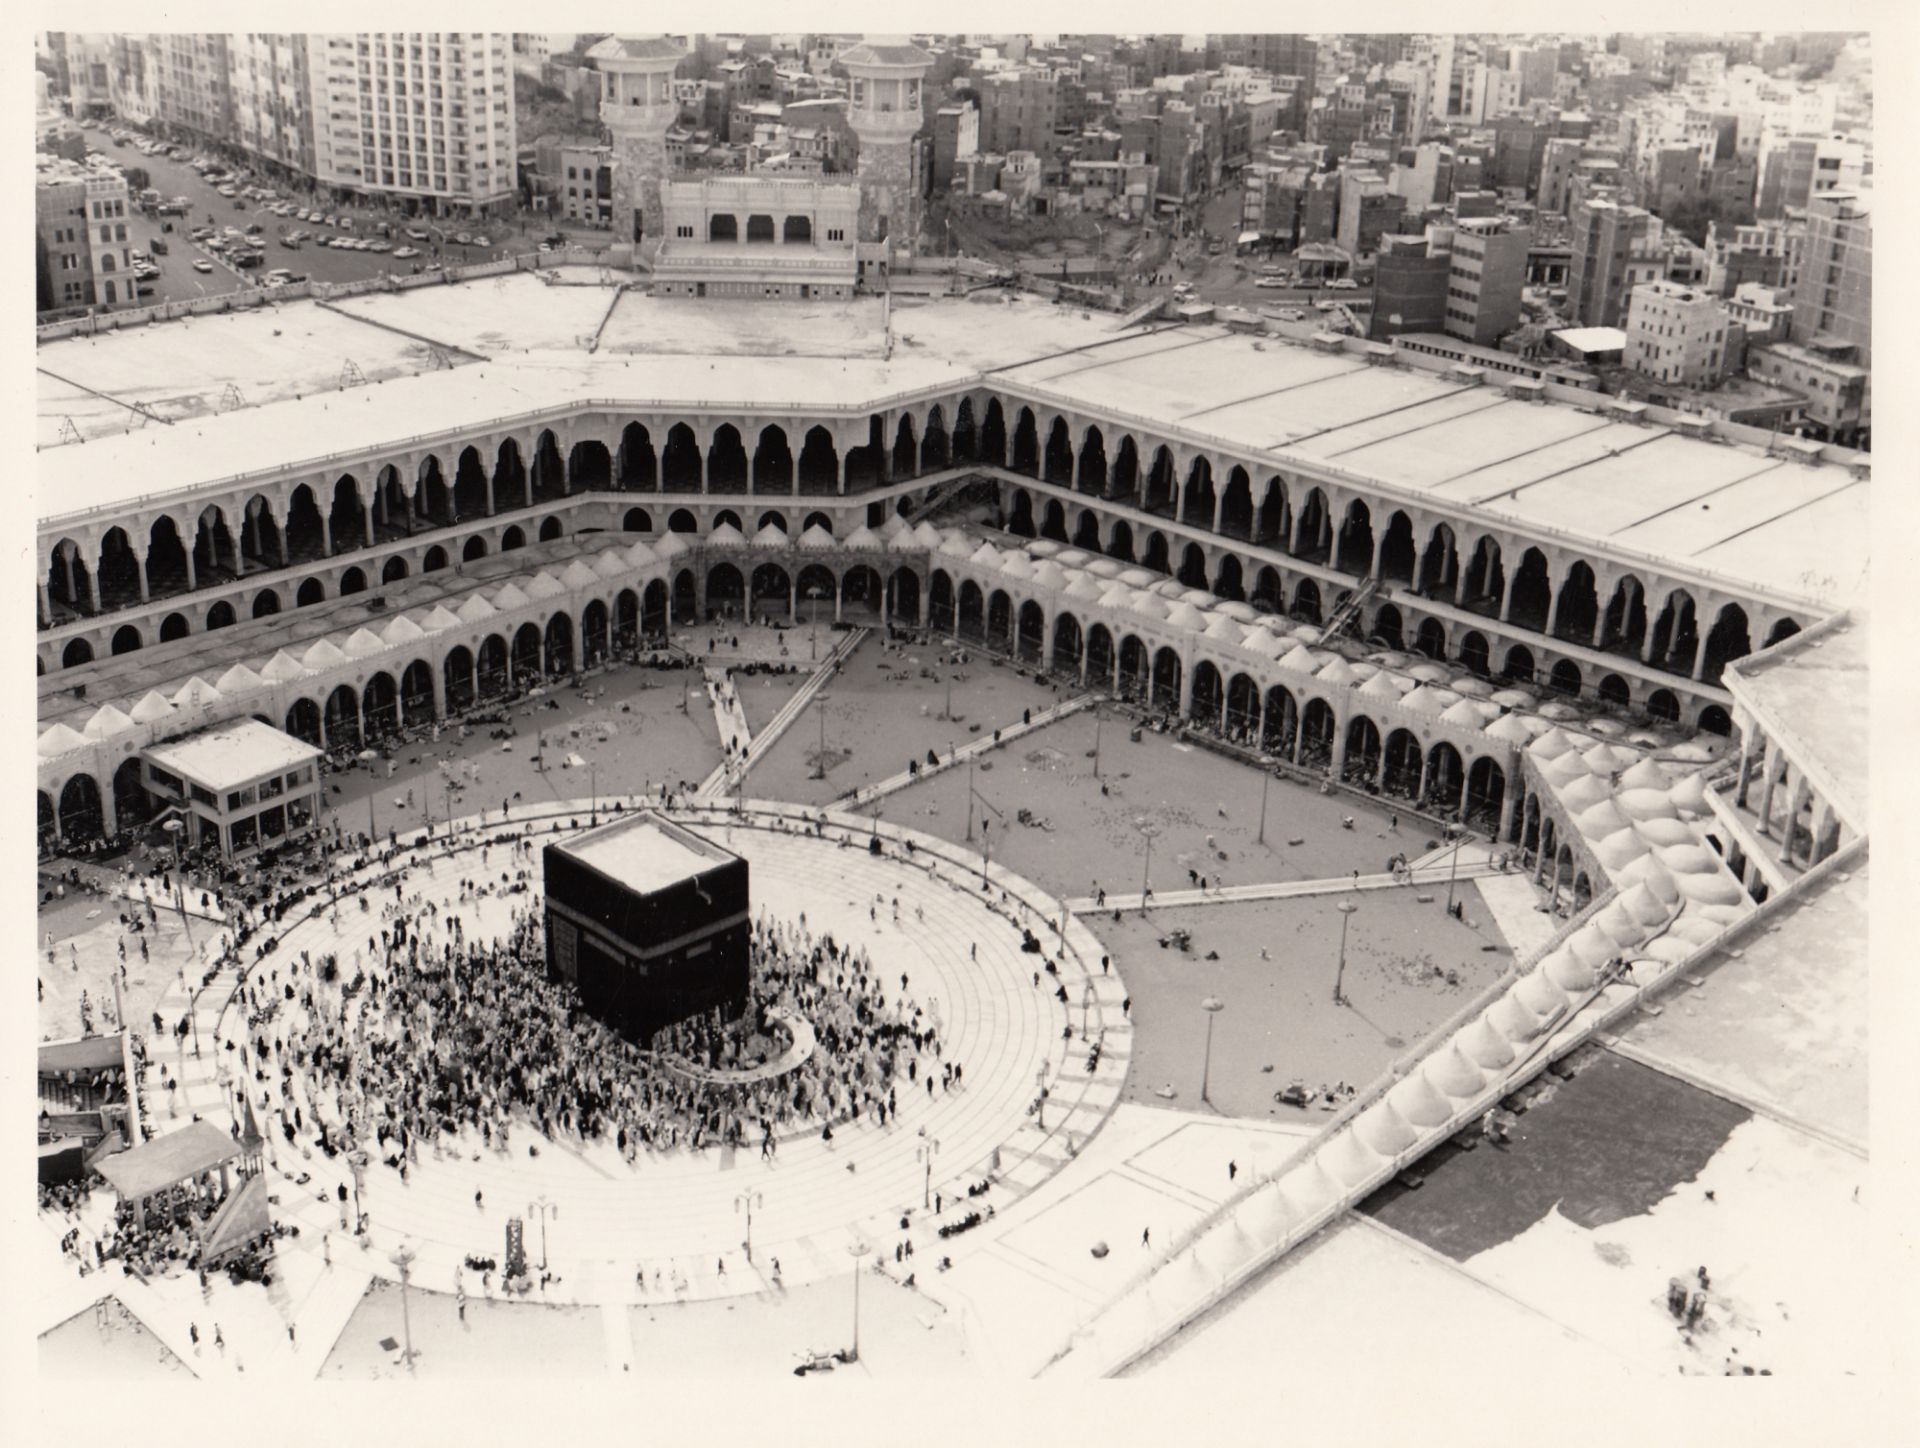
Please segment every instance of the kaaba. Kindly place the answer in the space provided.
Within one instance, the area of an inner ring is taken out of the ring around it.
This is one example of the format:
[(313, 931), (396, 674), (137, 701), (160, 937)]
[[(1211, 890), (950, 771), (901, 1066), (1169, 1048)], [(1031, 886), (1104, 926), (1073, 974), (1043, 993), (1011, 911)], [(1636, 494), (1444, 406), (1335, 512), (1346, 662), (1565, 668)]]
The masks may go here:
[(650, 811), (621, 818), (544, 850), (547, 964), (551, 976), (574, 985), (586, 1010), (629, 1039), (642, 1042), (659, 1029), (718, 1006), (729, 1016), (745, 1009), (749, 989), (750, 907), (748, 862), (699, 835)]

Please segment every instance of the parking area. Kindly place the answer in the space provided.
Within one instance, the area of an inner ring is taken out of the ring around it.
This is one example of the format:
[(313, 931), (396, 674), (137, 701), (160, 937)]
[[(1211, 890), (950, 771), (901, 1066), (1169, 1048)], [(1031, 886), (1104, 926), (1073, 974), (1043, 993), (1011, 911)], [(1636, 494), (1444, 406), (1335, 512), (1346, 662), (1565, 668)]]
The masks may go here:
[[(409, 219), (374, 208), (328, 206), (324, 214), (346, 220), (345, 227), (276, 214), (271, 208), (281, 201), (292, 201), (296, 211), (325, 204), (304, 187), (257, 177), (211, 182), (186, 160), (140, 150), (137, 131), (120, 145), (104, 125), (84, 125), (90, 144), (123, 167), (146, 171), (149, 185), (165, 200), (185, 198), (185, 216), (150, 217), (131, 207), (129, 234), (131, 247), (150, 256), (159, 273), (142, 302), (150, 305), (234, 292), (260, 284), (275, 267), (330, 284), (362, 280), (388, 273), (406, 274), (433, 264), (471, 264), (533, 248), (540, 238), (516, 222), (508, 232), (484, 223)], [(235, 267), (223, 254), (191, 240), (192, 230), (210, 226), (242, 236), (255, 225), (266, 242), (257, 268)], [(320, 236), (384, 242), (389, 251), (343, 249), (319, 244)], [(281, 236), (296, 230), (313, 234), (295, 249), (281, 243)], [(240, 188), (252, 185), (271, 186), (277, 195), (245, 197)], [(156, 238), (168, 249), (163, 256), (152, 251)], [(235, 196), (221, 195), (222, 185), (234, 188)], [(402, 247), (413, 249), (418, 255), (399, 256)]]

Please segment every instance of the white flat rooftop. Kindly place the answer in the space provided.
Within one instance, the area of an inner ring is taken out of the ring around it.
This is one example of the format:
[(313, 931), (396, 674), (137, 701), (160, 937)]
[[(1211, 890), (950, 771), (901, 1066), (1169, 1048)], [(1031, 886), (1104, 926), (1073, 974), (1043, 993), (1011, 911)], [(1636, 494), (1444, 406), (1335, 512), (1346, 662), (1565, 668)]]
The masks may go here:
[(216, 793), (245, 786), (266, 777), (291, 771), (317, 759), (321, 751), (290, 735), (251, 718), (242, 718), (199, 732), (181, 740), (150, 747), (144, 751), (146, 759)]
[(737, 857), (687, 830), (663, 821), (649, 812), (608, 824), (560, 847), (565, 853), (635, 890), (649, 893), (710, 870)]
[[(324, 472), (333, 458), (418, 438), (478, 432), (508, 417), (601, 401), (618, 410), (876, 411), (904, 397), (986, 381), (1042, 401), (1113, 415), (1270, 461), (1328, 468), (1413, 505), (1430, 499), (1594, 548), (1823, 608), (1847, 603), (1865, 583), (1871, 551), (1870, 483), (1839, 464), (1772, 457), (1761, 446), (1688, 437), (1655, 423), (1631, 424), (1582, 405), (1524, 402), (1434, 371), (1370, 366), (1351, 356), (1202, 325), (1112, 331), (1113, 319), (1025, 299), (765, 303), (657, 298), (576, 275), (568, 286), (519, 275), (351, 299), (324, 309), (305, 301), (239, 316), (164, 325), (41, 347), (39, 487), (48, 531), (84, 513), (255, 473)], [(347, 359), (377, 385), (340, 387)], [(133, 403), (177, 420), (170, 426), (139, 417)]]
[(1739, 696), (1751, 703), (1768, 735), (1792, 746), (1833, 790), (1834, 803), (1856, 827), (1865, 830), (1870, 812), (1870, 642), (1867, 616), (1856, 608), (1838, 626), (1794, 637), (1760, 657), (1737, 660), (1732, 667)]

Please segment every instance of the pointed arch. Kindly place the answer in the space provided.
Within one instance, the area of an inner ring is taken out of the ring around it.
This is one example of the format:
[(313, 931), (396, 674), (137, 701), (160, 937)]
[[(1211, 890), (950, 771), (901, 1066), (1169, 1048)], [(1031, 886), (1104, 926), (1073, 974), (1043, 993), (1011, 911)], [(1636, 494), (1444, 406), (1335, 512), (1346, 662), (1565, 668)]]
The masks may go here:
[(1203, 455), (1194, 457), (1189, 469), (1183, 492), (1180, 520), (1188, 525), (1208, 528), (1212, 527), (1216, 498), (1210, 461)]
[(702, 485), (702, 456), (693, 429), (683, 422), (674, 424), (669, 430), (660, 461), (661, 487), (662, 492), (700, 492)]
[(1077, 473), (1074, 486), (1077, 492), (1096, 497), (1106, 494), (1108, 479), (1108, 465), (1103, 434), (1097, 425), (1089, 425), (1084, 432), (1077, 462)]
[(708, 493), (741, 494), (747, 490), (749, 463), (739, 429), (730, 423), (722, 423), (714, 430), (707, 456), (706, 489)]
[(1074, 457), (1068, 427), (1064, 418), (1055, 415), (1048, 433), (1043, 457), (1045, 481), (1064, 487), (1072, 487), (1074, 480)]
[(642, 423), (632, 421), (622, 429), (618, 459), (619, 490), (652, 492), (658, 489), (658, 461), (649, 431)]
[(1356, 497), (1349, 504), (1343, 517), (1337, 539), (1334, 567), (1339, 571), (1361, 578), (1368, 576), (1373, 566), (1374, 536), (1370, 509), (1364, 500)]

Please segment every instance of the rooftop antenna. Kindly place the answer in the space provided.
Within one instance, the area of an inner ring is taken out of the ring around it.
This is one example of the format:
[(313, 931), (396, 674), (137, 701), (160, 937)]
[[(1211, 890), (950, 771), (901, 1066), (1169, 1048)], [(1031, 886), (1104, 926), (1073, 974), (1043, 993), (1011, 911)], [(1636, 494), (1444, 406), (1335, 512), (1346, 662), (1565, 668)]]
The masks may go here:
[(229, 382), (223, 391), (221, 397), (221, 404), (224, 408), (235, 409), (241, 408), (246, 405), (242, 394), (235, 383)]
[(367, 381), (366, 377), (353, 359), (349, 358), (345, 361), (340, 377), (340, 385), (343, 389), (359, 385), (365, 385)]

